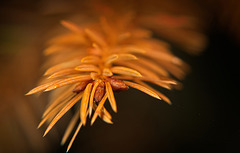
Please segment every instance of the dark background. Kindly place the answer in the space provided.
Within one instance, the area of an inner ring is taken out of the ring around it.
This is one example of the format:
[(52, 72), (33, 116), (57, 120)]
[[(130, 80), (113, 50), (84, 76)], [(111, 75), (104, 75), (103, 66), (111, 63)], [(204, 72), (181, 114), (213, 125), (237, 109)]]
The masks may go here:
[[(118, 105), (118, 113), (113, 115), (113, 125), (109, 125), (98, 119), (92, 127), (88, 125), (81, 129), (72, 147), (70, 152), (177, 152), (239, 152), (240, 138), (240, 115), (239, 111), (240, 105), (238, 97), (239, 91), (239, 58), (240, 40), (239, 15), (240, 3), (236, 1), (225, 1), (184, 1), (194, 3), (205, 17), (200, 21), (205, 24), (204, 32), (208, 40), (208, 44), (200, 55), (193, 56), (181, 51), (178, 47), (173, 45), (173, 52), (185, 61), (191, 66), (191, 71), (182, 82), (184, 86), (182, 90), (176, 90), (170, 91), (159, 89), (169, 96), (173, 104), (169, 105), (133, 89), (126, 92), (117, 93), (116, 98)], [(48, 12), (54, 6), (60, 10), (64, 9), (54, 5), (56, 1), (49, 2), (43, 1), (33, 1), (27, 0), (19, 2), (11, 0), (11, 1), (0, 2), (0, 76), (0, 135), (0, 152), (65, 152), (67, 146), (60, 146), (60, 139), (67, 124), (64, 120), (67, 120), (69, 116), (65, 116), (57, 125), (46, 137), (42, 138), (45, 127), (38, 130), (36, 128), (46, 104), (45, 96), (38, 98), (32, 96), (26, 97), (23, 95), (35, 85), (42, 72), (40, 67), (44, 59), (41, 53), (47, 36), (51, 35), (50, 29), (58, 24), (65, 15), (64, 13), (52, 14)], [(66, 6), (65, 11), (72, 7)]]

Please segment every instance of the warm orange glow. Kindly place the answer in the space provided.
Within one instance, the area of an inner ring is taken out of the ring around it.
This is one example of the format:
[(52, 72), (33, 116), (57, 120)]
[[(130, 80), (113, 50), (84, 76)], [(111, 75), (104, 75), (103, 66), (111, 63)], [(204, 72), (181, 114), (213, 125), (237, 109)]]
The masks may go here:
[[(170, 100), (165, 96), (145, 83), (143, 82), (149, 82), (168, 89), (171, 89), (178, 83), (169, 76), (174, 76), (178, 78), (183, 77), (186, 64), (180, 59), (171, 53), (167, 44), (153, 38), (147, 30), (139, 27), (133, 23), (134, 18), (130, 18), (128, 13), (120, 19), (114, 18), (107, 18), (101, 17), (99, 21), (92, 23), (86, 28), (67, 21), (62, 21), (61, 24), (71, 31), (59, 36), (49, 41), (49, 47), (44, 51), (45, 55), (52, 55), (51, 61), (55, 55), (58, 58), (54, 60), (62, 59), (57, 64), (53, 64), (48, 61), (48, 68), (44, 74), (45, 77), (42, 84), (28, 92), (27, 95), (33, 94), (42, 91), (59, 90), (57, 89), (64, 86), (69, 88), (54, 96), (55, 98), (44, 113), (42, 122), (39, 125), (40, 128), (47, 120), (51, 121), (44, 134), (44, 137), (62, 116), (75, 105), (79, 104), (77, 111), (78, 117), (74, 117), (69, 126), (63, 138), (62, 143), (65, 143), (68, 136), (73, 127), (76, 123), (76, 120), (80, 119), (80, 123), (69, 145), (68, 151), (81, 127), (86, 124), (87, 116), (92, 114), (92, 108), (94, 111), (91, 121), (92, 125), (98, 116), (108, 123), (112, 124), (111, 116), (103, 106), (108, 97), (110, 105), (114, 112), (117, 112), (117, 104), (114, 95), (114, 91), (121, 91), (126, 90), (130, 87), (137, 89), (155, 98), (166, 101), (167, 103), (171, 104)], [(65, 61), (63, 57), (68, 57)]]

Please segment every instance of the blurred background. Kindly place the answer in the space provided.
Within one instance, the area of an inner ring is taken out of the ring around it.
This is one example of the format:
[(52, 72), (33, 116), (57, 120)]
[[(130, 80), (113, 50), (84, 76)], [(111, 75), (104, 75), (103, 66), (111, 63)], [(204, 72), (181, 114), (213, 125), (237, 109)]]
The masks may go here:
[[(240, 142), (240, 115), (239, 111), (240, 105), (237, 95), (239, 94), (238, 81), (240, 38), (240, 1), (234, 0), (184, 0), (180, 2), (176, 0), (164, 1), (143, 0), (139, 1), (128, 0), (130, 1), (122, 1), (118, 7), (130, 6), (136, 9), (142, 17), (138, 23), (154, 31), (154, 36), (163, 39), (172, 45), (172, 51), (190, 65), (191, 71), (182, 82), (184, 86), (182, 90), (176, 90), (170, 91), (159, 89), (171, 99), (173, 104), (171, 106), (133, 89), (126, 92), (117, 93), (116, 98), (118, 105), (118, 113), (113, 115), (113, 125), (106, 124), (98, 119), (93, 126), (88, 125), (81, 129), (70, 151), (75, 152), (177, 152), (240, 152), (239, 146)], [(90, 15), (88, 8), (89, 4), (94, 5), (97, 1), (51, 0), (53, 1), (41, 0), (37, 1), (31, 0), (1, 0), (0, 5), (0, 136), (0, 153), (29, 152), (45, 153), (56, 152), (65, 152), (67, 147), (59, 144), (71, 114), (65, 115), (46, 137), (42, 137), (45, 127), (37, 129), (37, 126), (41, 119), (41, 115), (47, 103), (47, 93), (40, 96), (24, 96), (27, 92), (35, 86), (43, 72), (42, 65), (45, 59), (41, 52), (46, 46), (45, 42), (51, 37), (56, 35), (61, 27), (58, 21), (70, 18), (77, 14), (82, 19), (88, 19)], [(158, 17), (164, 22), (158, 22)], [(151, 20), (154, 24), (149, 24)]]

